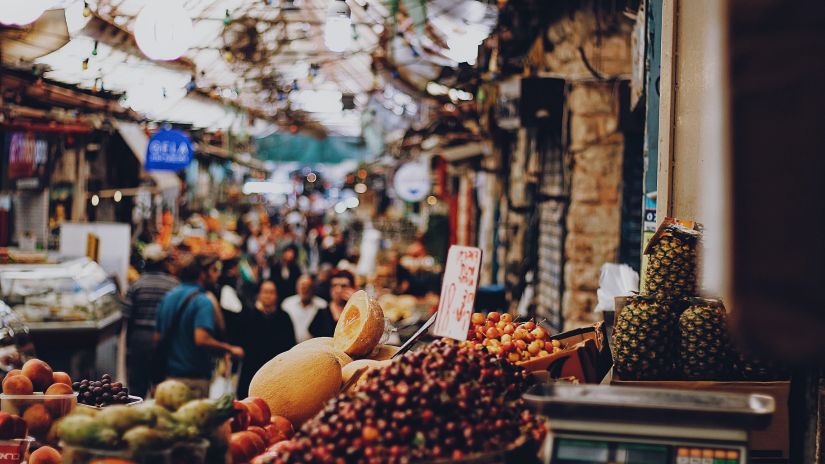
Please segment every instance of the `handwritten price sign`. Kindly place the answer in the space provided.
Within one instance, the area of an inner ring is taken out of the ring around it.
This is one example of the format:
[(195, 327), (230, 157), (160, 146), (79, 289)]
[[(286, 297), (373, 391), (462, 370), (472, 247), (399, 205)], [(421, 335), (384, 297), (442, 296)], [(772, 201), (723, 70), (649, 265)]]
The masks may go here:
[(433, 335), (452, 338), (460, 341), (466, 340), (470, 324), (478, 282), (482, 253), (479, 248), (459, 246), (452, 246), (449, 251), (445, 271), (437, 316), (432, 331)]

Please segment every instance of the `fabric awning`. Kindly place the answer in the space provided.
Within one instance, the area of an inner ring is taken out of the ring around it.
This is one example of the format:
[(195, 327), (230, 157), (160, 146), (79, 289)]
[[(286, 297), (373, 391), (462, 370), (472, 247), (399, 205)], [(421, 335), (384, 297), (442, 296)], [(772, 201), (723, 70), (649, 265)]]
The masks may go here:
[[(149, 142), (149, 138), (141, 127), (137, 123), (115, 120), (115, 125), (119, 133), (131, 150), (136, 158), (140, 161), (141, 165), (145, 165), (145, 156)], [(171, 172), (154, 171), (146, 172), (155, 182), (159, 191), (164, 192), (170, 190), (180, 191), (180, 180), (177, 175)]]

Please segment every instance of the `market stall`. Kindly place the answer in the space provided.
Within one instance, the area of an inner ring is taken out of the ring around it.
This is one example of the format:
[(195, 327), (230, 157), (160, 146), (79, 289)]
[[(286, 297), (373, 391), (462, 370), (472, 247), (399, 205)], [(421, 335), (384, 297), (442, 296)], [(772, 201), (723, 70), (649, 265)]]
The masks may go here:
[(0, 293), (4, 302), (9, 305), (27, 327), (38, 356), (49, 361), (59, 370), (71, 373), (73, 377), (89, 376), (97, 372), (115, 372), (116, 337), (120, 330), (121, 314), (120, 296), (115, 283), (98, 264), (84, 257), (41, 264), (19, 265), (0, 265)]

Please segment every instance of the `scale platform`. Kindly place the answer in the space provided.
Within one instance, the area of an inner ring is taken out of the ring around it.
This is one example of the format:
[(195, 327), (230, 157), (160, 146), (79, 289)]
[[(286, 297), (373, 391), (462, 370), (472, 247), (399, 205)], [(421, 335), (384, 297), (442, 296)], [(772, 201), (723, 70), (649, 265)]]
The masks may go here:
[(528, 403), (548, 419), (548, 436), (542, 451), (542, 458), (546, 464), (746, 464), (748, 460), (747, 440), (749, 430), (764, 428), (769, 424), (775, 409), (774, 399), (768, 395), (699, 392), (664, 389), (592, 385), (547, 384), (534, 387), (525, 397)]

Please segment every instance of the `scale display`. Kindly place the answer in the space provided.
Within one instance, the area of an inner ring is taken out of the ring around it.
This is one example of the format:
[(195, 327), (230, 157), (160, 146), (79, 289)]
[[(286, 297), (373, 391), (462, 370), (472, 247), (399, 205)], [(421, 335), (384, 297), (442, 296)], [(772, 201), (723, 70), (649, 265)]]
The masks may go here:
[(580, 439), (576, 438), (557, 438), (554, 442), (552, 458), (550, 462), (554, 464), (741, 464), (741, 455), (740, 450), (730, 448), (718, 447), (685, 446), (662, 444), (630, 443), (618, 441)]

